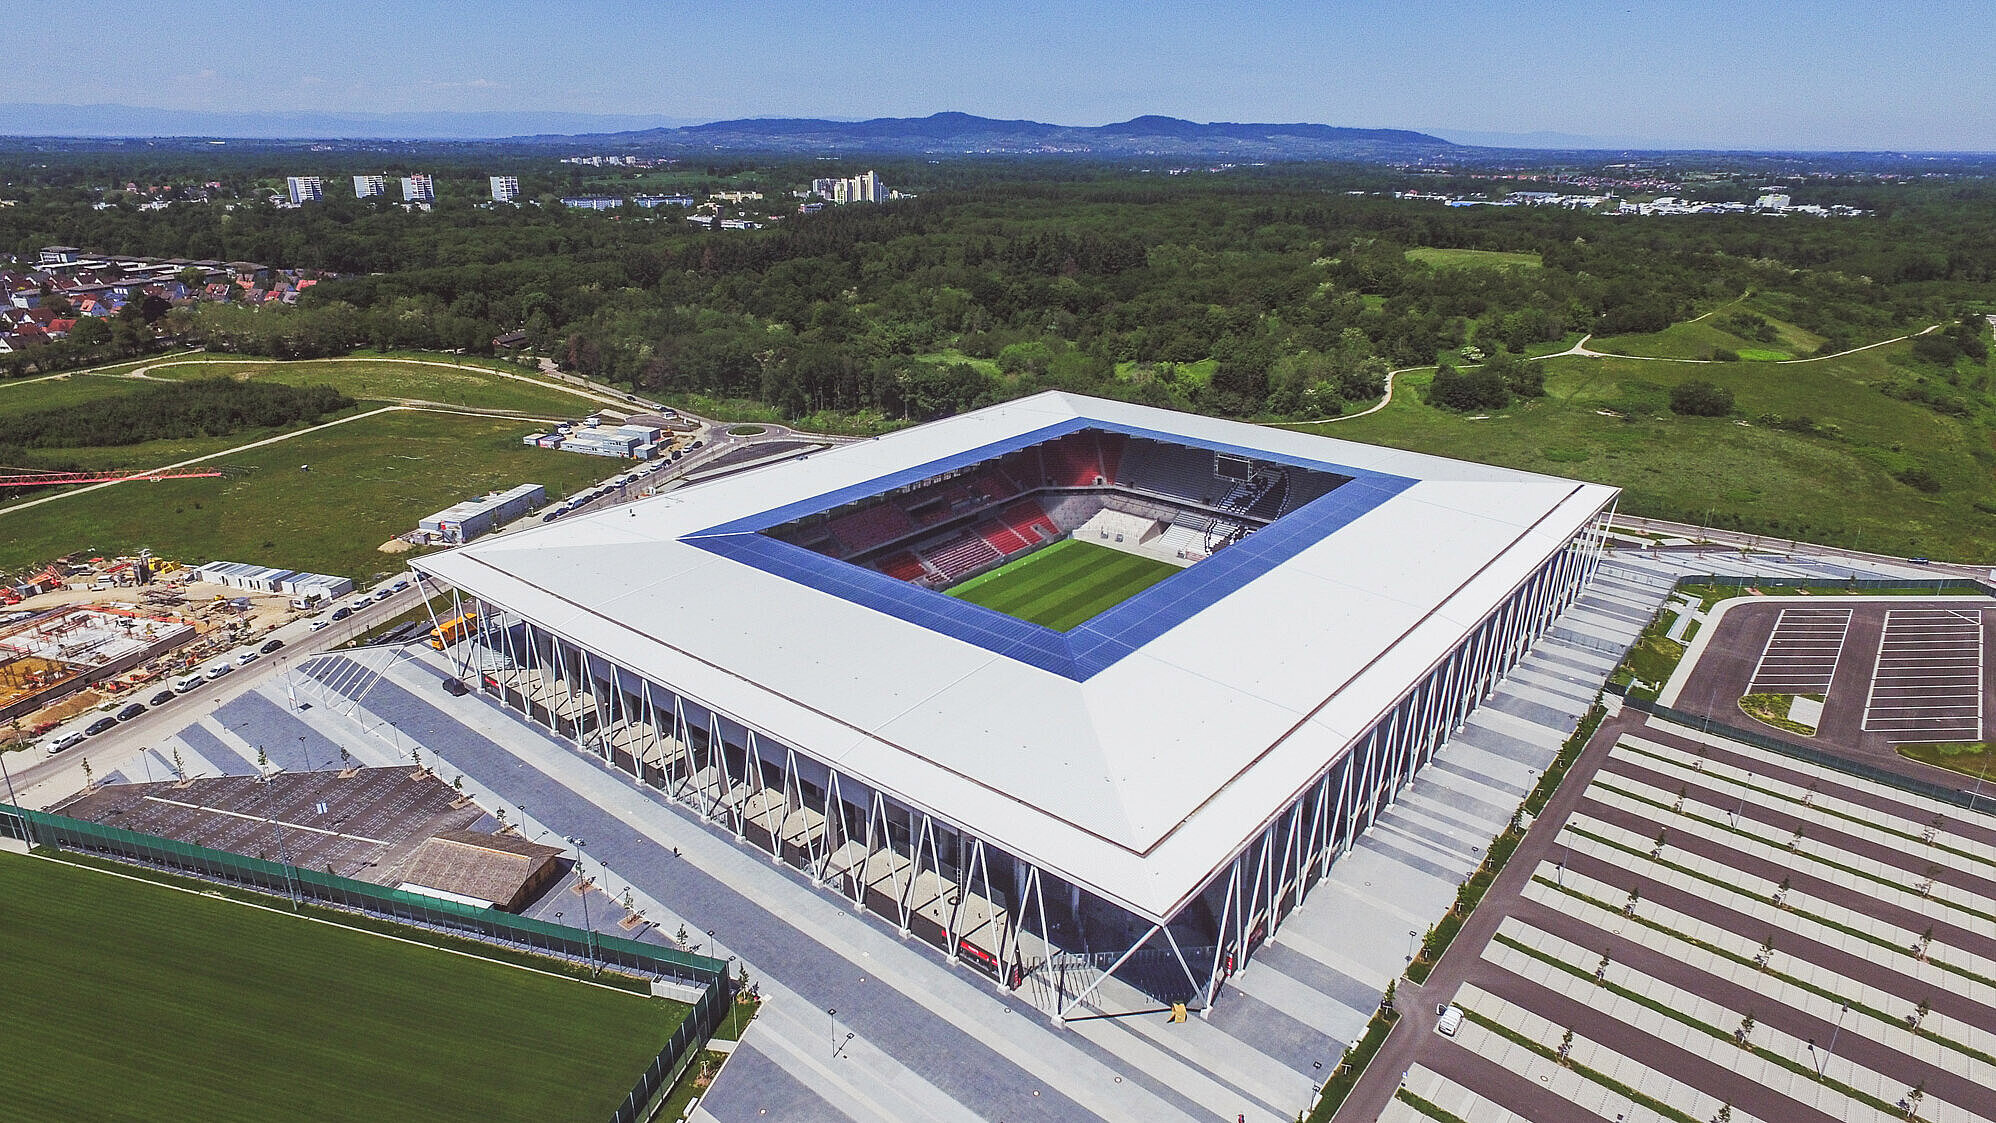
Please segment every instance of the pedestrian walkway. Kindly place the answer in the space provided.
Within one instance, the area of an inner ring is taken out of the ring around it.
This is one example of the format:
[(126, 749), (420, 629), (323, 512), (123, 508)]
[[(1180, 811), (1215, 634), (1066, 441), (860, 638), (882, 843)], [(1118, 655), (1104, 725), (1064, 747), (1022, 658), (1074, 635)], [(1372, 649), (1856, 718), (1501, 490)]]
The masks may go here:
[(215, 768), (243, 768), (261, 748), (276, 768), (421, 762), (533, 837), (581, 840), (582, 867), (620, 912), (626, 892), (657, 940), (685, 931), (701, 952), (742, 959), (768, 999), (764, 1014), (701, 1106), (699, 1119), (1214, 1119), (1289, 1120), (1306, 1107), (1427, 929), (1440, 915), (1598, 693), (1603, 680), (1670, 591), (1669, 566), (1610, 562), (1584, 596), (1514, 670), (1227, 986), (1208, 1018), (1175, 1025), (1155, 1015), (1054, 1025), (1021, 994), (1006, 993), (751, 849), (691, 811), (479, 696), (444, 693), (441, 657), (423, 647), (342, 652), (315, 659), (295, 677), (296, 699), (269, 683), (176, 735), (192, 755)]

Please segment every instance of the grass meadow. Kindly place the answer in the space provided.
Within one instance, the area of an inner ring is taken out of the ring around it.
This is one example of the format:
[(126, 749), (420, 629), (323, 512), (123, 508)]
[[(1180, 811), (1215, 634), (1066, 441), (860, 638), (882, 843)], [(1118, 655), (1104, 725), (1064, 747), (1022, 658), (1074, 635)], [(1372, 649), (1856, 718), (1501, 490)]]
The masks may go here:
[(680, 1005), (53, 861), (0, 853), (0, 977), (8, 981), (0, 1022), (8, 1059), (0, 1067), (0, 1115), (24, 1119), (259, 1121), (607, 1119), (685, 1014)]

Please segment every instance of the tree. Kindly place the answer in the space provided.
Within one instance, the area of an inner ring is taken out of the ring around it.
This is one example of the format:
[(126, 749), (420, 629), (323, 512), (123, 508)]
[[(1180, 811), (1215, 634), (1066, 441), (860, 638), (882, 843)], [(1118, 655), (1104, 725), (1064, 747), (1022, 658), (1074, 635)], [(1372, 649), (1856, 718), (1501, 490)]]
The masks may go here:
[(1730, 390), (1702, 380), (1688, 380), (1674, 386), (1670, 392), (1670, 409), (1680, 415), (1718, 417), (1729, 415), (1734, 405), (1734, 395)]
[(111, 341), (112, 329), (103, 319), (87, 317), (76, 322), (68, 334), (68, 339), (79, 346), (89, 347), (100, 346)]
[(1498, 378), (1509, 392), (1520, 397), (1533, 398), (1544, 396), (1544, 376), (1541, 364), (1524, 360), (1507, 351), (1500, 350), (1490, 356), (1483, 366), (1483, 373)]
[(1477, 368), (1465, 373), (1459, 373), (1451, 365), (1443, 364), (1437, 371), (1429, 389), (1428, 402), (1438, 407), (1461, 411), (1500, 409), (1509, 404), (1510, 393), (1501, 376), (1483, 368)]

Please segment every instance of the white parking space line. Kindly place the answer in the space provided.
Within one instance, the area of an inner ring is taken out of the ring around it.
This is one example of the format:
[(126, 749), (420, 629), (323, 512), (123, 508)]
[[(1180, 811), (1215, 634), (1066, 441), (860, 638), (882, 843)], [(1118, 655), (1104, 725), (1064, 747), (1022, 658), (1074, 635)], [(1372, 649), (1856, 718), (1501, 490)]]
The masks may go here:
[(1863, 721), (1863, 730), (1895, 735), (1895, 740), (1924, 742), (1981, 740), (1984, 693), (1983, 613), (1951, 609), (1911, 609), (1887, 611)]
[(1852, 609), (1803, 609), (1783, 608), (1779, 615), (1749, 683), (1748, 693), (1827, 694), (1848, 632)]

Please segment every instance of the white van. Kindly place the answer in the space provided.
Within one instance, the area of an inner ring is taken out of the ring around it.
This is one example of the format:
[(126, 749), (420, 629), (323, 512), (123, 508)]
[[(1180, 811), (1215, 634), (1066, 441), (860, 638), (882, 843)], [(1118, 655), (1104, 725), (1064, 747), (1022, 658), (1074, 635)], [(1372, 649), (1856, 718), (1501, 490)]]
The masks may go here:
[(1463, 1011), (1457, 1006), (1451, 1004), (1439, 1009), (1440, 1017), (1436, 1027), (1436, 1032), (1446, 1037), (1455, 1037), (1464, 1019)]
[(46, 751), (51, 755), (58, 754), (83, 742), (86, 735), (80, 731), (68, 733), (50, 742)]
[(185, 694), (198, 689), (202, 686), (205, 680), (202, 675), (197, 673), (178, 679), (173, 685), (173, 690), (178, 694)]
[(233, 665), (224, 662), (211, 665), (206, 672), (206, 678), (211, 681), (216, 680), (230, 673), (235, 669)]

